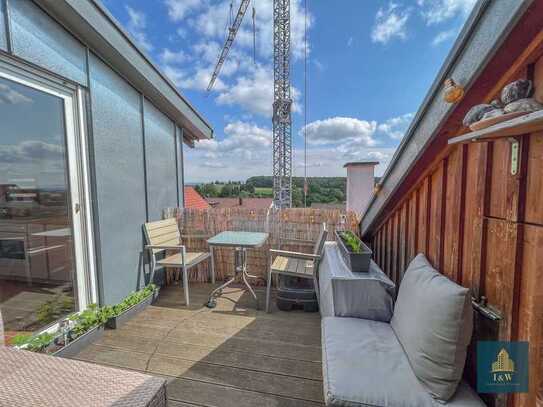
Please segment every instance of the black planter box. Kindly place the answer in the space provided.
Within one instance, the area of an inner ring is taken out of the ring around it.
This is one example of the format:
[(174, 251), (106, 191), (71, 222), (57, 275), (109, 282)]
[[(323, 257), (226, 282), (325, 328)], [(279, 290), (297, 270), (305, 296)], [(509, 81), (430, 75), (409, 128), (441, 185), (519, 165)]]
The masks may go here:
[(129, 320), (144, 309), (155, 301), (158, 296), (158, 289), (139, 303), (134, 305), (117, 316), (109, 318), (106, 322), (105, 326), (109, 329), (115, 329), (119, 328)]
[(354, 253), (348, 248), (346, 244), (337, 231), (335, 233), (338, 246), (345, 263), (352, 272), (368, 272), (369, 270), (372, 254), (372, 250), (368, 247), (362, 242), (362, 253)]
[(54, 356), (65, 357), (65, 358), (72, 357), (76, 355), (85, 348), (93, 342), (99, 339), (103, 335), (104, 331), (104, 327), (100, 325), (93, 328), (87, 332), (54, 353), (53, 354)]

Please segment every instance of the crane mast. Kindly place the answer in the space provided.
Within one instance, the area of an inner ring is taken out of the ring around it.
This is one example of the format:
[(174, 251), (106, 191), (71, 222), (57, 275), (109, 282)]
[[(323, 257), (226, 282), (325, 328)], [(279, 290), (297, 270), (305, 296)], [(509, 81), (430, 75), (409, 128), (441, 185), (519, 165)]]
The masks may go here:
[[(273, 202), (275, 208), (287, 208), (292, 206), (292, 125), (291, 110), (292, 106), (290, 74), (290, 51), (291, 43), (290, 20), (290, 0), (273, 0), (273, 35), (274, 57), (274, 93), (272, 122), (273, 126)], [(241, 0), (240, 6), (233, 23), (229, 28), (228, 35), (207, 89), (211, 90), (218, 76), (236, 36), (251, 0)], [(254, 10), (253, 12), (253, 28), (254, 24)]]
[(290, 77), (290, 47), (291, 43), (290, 32), (290, 0), (273, 0), (274, 33), (273, 37), (274, 49), (274, 91), (273, 114), (273, 191), (274, 207), (279, 208), (287, 208), (292, 206), (292, 138), (291, 129), (292, 125), (291, 110), (292, 105)]

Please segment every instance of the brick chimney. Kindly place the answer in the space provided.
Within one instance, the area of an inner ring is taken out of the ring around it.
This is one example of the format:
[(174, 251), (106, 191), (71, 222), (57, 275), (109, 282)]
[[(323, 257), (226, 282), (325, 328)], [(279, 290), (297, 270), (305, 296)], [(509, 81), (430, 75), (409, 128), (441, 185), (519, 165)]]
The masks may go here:
[(346, 204), (347, 211), (352, 211), (360, 217), (364, 212), (373, 194), (375, 182), (374, 173), (375, 166), (380, 163), (376, 161), (359, 161), (346, 163), (343, 167), (347, 169), (347, 206)]

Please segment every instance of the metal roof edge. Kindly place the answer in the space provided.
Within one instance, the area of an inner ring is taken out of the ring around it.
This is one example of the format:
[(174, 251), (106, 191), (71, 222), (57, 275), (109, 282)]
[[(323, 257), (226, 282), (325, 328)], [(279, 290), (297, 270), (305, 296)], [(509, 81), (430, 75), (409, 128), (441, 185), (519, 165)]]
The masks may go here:
[[(455, 107), (440, 100), (439, 95), (445, 79), (452, 77), (468, 89), (494, 55), (496, 50), (505, 39), (513, 27), (534, 0), (502, 0), (498, 2), (490, 0), (479, 0), (470, 15), (436, 77), (379, 183), (379, 193), (373, 195), (362, 217), (360, 228), (362, 235), (369, 231), (394, 193), (426, 149)], [(502, 28), (497, 33), (495, 28)]]
[(167, 77), (124, 29), (99, 0), (34, 0), (54, 17), (87, 46), (127, 80), (155, 105), (166, 113), (194, 139), (213, 139), (213, 128), (207, 121), (181, 93), (172, 81)]

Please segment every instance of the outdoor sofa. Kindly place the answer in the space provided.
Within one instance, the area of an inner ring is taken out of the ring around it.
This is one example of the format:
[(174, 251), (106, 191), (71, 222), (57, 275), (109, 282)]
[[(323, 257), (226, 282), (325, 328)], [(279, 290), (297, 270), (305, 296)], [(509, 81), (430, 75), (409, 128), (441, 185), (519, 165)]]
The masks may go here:
[[(403, 278), (390, 321), (334, 316), (322, 316), (322, 344), (324, 397), (327, 406), (365, 407), (425, 407), (430, 406), (477, 407), (485, 405), (475, 392), (462, 380), (462, 376), (468, 345), (471, 341), (473, 318), (469, 290), (458, 285), (433, 269), (424, 255), (420, 253), (410, 264)], [(330, 282), (324, 281), (331, 273), (321, 272), (321, 303), (328, 300), (322, 296), (332, 295), (333, 290), (322, 290)], [(349, 310), (353, 314), (362, 314), (363, 310)]]

